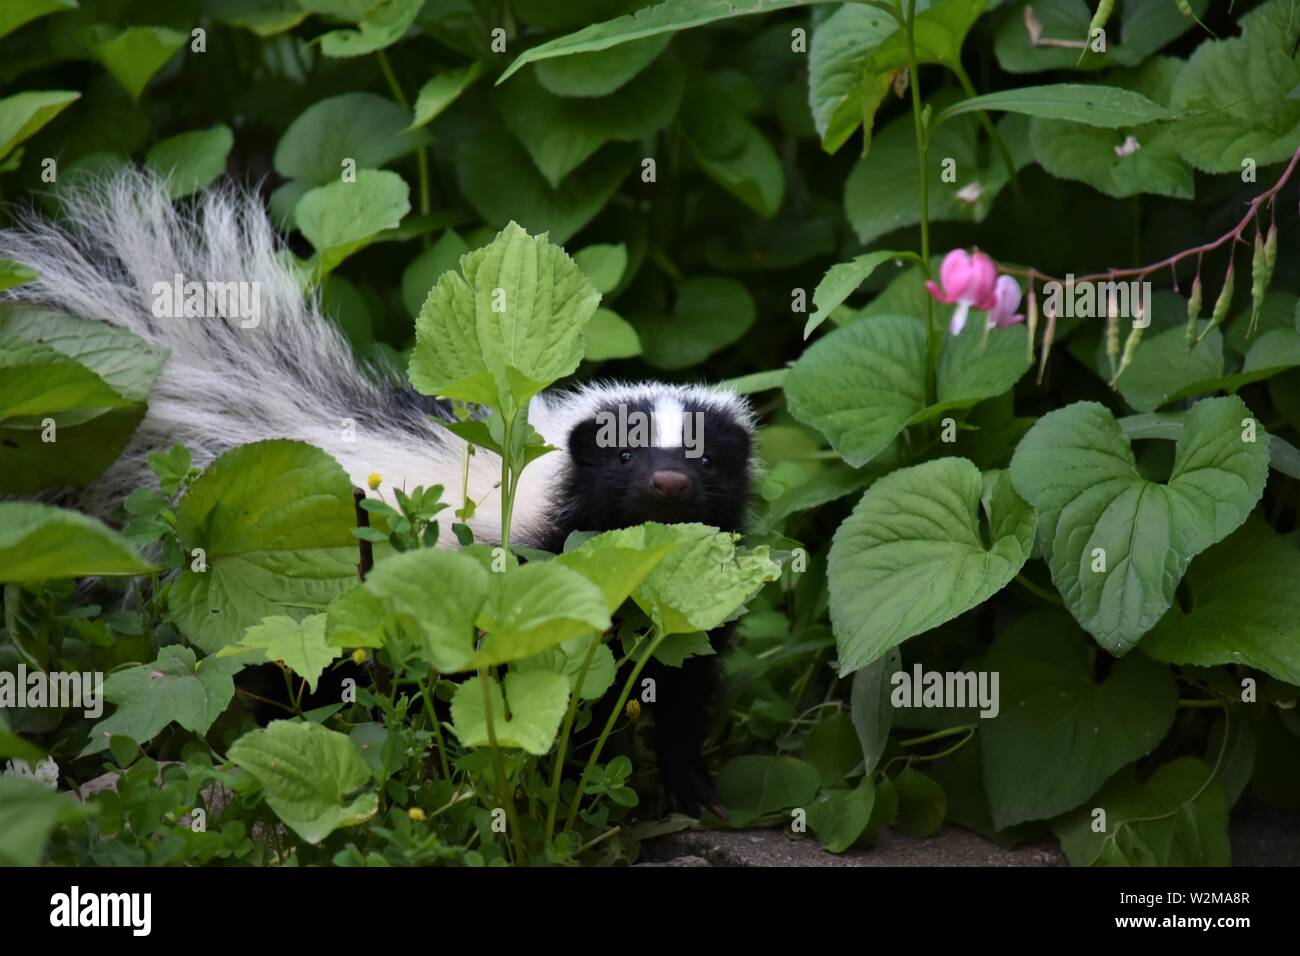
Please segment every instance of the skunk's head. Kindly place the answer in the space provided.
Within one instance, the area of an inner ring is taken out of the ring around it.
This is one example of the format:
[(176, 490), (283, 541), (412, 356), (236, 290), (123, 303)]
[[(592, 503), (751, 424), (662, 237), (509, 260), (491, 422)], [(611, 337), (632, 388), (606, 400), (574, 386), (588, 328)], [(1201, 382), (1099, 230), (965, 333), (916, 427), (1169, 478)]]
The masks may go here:
[(556, 492), (562, 532), (611, 530), (651, 521), (666, 523), (699, 522), (732, 531), (742, 530), (749, 496), (753, 419), (747, 403), (733, 393), (705, 388), (652, 384), (622, 387), (589, 387), (575, 396), (567, 408), (567, 467)]

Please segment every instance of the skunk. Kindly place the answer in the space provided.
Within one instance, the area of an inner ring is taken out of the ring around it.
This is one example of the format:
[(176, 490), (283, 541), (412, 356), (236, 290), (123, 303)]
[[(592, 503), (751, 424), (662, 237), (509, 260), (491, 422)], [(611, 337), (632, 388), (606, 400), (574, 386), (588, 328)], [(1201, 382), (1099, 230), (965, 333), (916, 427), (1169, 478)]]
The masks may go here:
[[(222, 184), (179, 206), (173, 204), (166, 180), (129, 167), (62, 190), (62, 220), (23, 215), (12, 229), (0, 230), (0, 255), (38, 269), (39, 278), (0, 294), (0, 298), (120, 325), (170, 353), (152, 391), (146, 416), (122, 457), (77, 498), (80, 508), (107, 516), (128, 493), (151, 482), (146, 457), (177, 442), (187, 445), (200, 467), (231, 447), (263, 439), (290, 438), (316, 445), (334, 457), (358, 486), (375, 472), (389, 485), (461, 487), (465, 444), (430, 418), (450, 415), (444, 404), (415, 393), (391, 365), (359, 363), (337, 326), (324, 315), (317, 297), (306, 293), (257, 196)], [(611, 530), (648, 521), (705, 523), (730, 531), (742, 531), (749, 496), (754, 418), (745, 400), (726, 390), (650, 382), (635, 384), (589, 384), (571, 392), (544, 392), (531, 400), (528, 421), (556, 450), (523, 470), (512, 519), (512, 544), (559, 552), (570, 532)], [(671, 800), (686, 812), (719, 808), (701, 753), (718, 678), (717, 656), (696, 656), (677, 669), (652, 665), (647, 675), (656, 678), (655, 741), (663, 784)], [(174, 318), (155, 314), (159, 287), (179, 282), (249, 282), (257, 291), (257, 315)], [(500, 542), (499, 457), (480, 449), (470, 457), (469, 494), (479, 504), (470, 525), (478, 541)], [(637, 419), (650, 422), (648, 440), (635, 441), (637, 429), (616, 429), (612, 444), (605, 423)], [(716, 650), (724, 649), (727, 632), (710, 635)], [(438, 541), (454, 546), (449, 527)]]

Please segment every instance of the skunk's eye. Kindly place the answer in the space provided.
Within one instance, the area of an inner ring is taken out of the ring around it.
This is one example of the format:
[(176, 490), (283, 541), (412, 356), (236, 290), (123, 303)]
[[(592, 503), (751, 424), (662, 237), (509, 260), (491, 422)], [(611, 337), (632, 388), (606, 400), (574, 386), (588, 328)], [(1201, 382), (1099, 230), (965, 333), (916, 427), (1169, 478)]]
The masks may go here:
[(624, 451), (619, 455), (621, 463), (628, 463), (632, 460), (633, 456), (632, 451)]
[(704, 455), (699, 459), (701, 466), (707, 467), (711, 465), (711, 460), (708, 455)]

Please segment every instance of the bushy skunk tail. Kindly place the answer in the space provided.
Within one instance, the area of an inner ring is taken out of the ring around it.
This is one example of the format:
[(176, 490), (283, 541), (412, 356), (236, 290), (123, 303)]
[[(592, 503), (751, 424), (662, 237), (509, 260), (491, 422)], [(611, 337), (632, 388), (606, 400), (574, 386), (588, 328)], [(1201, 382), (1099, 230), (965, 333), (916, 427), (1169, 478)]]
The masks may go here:
[[(200, 466), (229, 448), (262, 439), (287, 438), (306, 441), (332, 454), (359, 486), (374, 472), (389, 486), (444, 485), (444, 500), (459, 503), (464, 443), (428, 420), (396, 370), (360, 365), (335, 324), (322, 314), (318, 296), (302, 292), (298, 275), (257, 197), (228, 184), (215, 186), (196, 199), (174, 206), (166, 180), (132, 167), (62, 191), (63, 217), (56, 221), (33, 215), (0, 232), (0, 254), (39, 270), (39, 278), (0, 296), (127, 328), (170, 353), (151, 394), (147, 416), (120, 460), (87, 490), (80, 503), (87, 510), (106, 513), (130, 491), (150, 484), (146, 456), (179, 441), (189, 447)], [(242, 283), (244, 309), (207, 310), (202, 316), (175, 315), (176, 298), (167, 291), (187, 283)], [(493, 490), (500, 464), (481, 452), (473, 457), (470, 493), (481, 504), (474, 530), (481, 541), (499, 538), (499, 502)], [(525, 513), (519, 519), (526, 525), (543, 517)]]

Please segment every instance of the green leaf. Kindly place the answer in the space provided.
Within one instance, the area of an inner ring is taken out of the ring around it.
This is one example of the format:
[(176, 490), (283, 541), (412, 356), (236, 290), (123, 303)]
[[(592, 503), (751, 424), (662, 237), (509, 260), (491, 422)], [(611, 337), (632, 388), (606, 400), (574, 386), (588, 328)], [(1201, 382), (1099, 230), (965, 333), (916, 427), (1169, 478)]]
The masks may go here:
[(52, 13), (77, 9), (77, 0), (9, 0), (0, 12), (0, 37), (7, 35), (27, 23)]
[(442, 73), (432, 78), (423, 85), (418, 93), (413, 111), (414, 118), (407, 130), (426, 126), (456, 101), (477, 79), (483, 71), (484, 61), (479, 60), (468, 66)]
[(120, 535), (97, 520), (76, 512), (30, 502), (0, 501), (0, 583), (36, 583), (47, 579), (144, 574), (154, 570)]
[(364, 588), (407, 633), (419, 640), (429, 661), (441, 673), (454, 673), (471, 669), (477, 635), (475, 622), (487, 597), (489, 572), (478, 561), (466, 554), (435, 549), (422, 549), (394, 556), (379, 562), (367, 577)]
[(339, 594), (327, 606), (325, 631), (326, 643), (333, 647), (356, 648), (375, 648), (383, 646), (385, 634), (385, 609), (380, 600), (362, 586), (358, 584)]
[(4, 159), (19, 144), (41, 129), (70, 104), (80, 98), (81, 93), (69, 91), (32, 91), (15, 94), (0, 100), (0, 159)]
[[(1143, 193), (1190, 199), (1195, 194), (1192, 171), (1183, 161), (1174, 145), (1174, 125), (1158, 123), (1116, 128), (1101, 128), (1063, 120), (1035, 118), (1030, 125), (1030, 141), (1037, 161), (1053, 176), (1081, 181), (1107, 195), (1120, 199)], [(1183, 61), (1158, 56), (1132, 72), (1111, 74), (1108, 78), (1167, 107), (1171, 100), (1174, 83), (1183, 67)]]
[(761, 216), (769, 219), (778, 211), (785, 193), (785, 173), (775, 150), (759, 129), (745, 117), (727, 85), (717, 82), (717, 74), (712, 74), (702, 83), (693, 85), (691, 96), (685, 99), (681, 119), (681, 127), (695, 159), (704, 173)]
[(1300, 596), (1295, 585), (1300, 573), (1300, 552), (1294, 539), (1279, 535), (1261, 520), (1253, 520), (1193, 561), (1186, 580), (1191, 595), (1188, 608), (1175, 604), (1142, 641), (1142, 651), (1155, 659), (1177, 664), (1208, 666), (1236, 663), (1261, 670), (1291, 684), (1300, 685)]
[(596, 290), (605, 296), (615, 290), (625, 274), (628, 263), (627, 246), (621, 242), (617, 244), (597, 244), (585, 247), (574, 254), (573, 258), (578, 267), (588, 276)]
[(336, 183), (344, 171), (343, 161), (354, 160), (358, 170), (382, 167), (431, 141), (429, 134), (422, 130), (407, 131), (410, 114), (392, 101), (370, 93), (353, 92), (321, 100), (304, 111), (291, 123), (277, 144), (274, 156), (274, 171), (289, 179), (303, 179), (317, 184)]
[(474, 661), (475, 666), (500, 664), (531, 656), (570, 639), (607, 629), (611, 622), (605, 599), (599, 587), (577, 571), (552, 561), (541, 564), (529, 564), (491, 575), (487, 600), (480, 610), (477, 625), (488, 635)]
[[(1221, 375), (1223, 367), (1223, 338), (1218, 329), (1211, 329), (1193, 350), (1188, 349), (1185, 329), (1178, 327), (1164, 330), (1145, 339), (1134, 357), (1131, 365), (1119, 379), (1118, 388), (1127, 403), (1139, 412), (1150, 412), (1180, 398), (1197, 393), (1195, 383), (1213, 381)], [(1190, 385), (1192, 390), (1184, 391)]]
[(986, 347), (980, 348), (983, 331), (973, 319), (960, 336), (944, 338), (937, 376), (938, 403), (925, 406), (926, 351), (924, 326), (910, 316), (888, 315), (858, 321), (826, 335), (808, 347), (787, 376), (785, 387), (789, 410), (796, 419), (818, 429), (851, 467), (861, 467), (884, 449), (910, 424), (932, 419), (949, 410), (967, 407), (1009, 390), (1029, 367), (1024, 326), (992, 330)]
[[(842, 677), (873, 662), (911, 636), (925, 632), (982, 603), (1011, 581), (1028, 558), (1033, 544), (1035, 515), (1017, 496), (1005, 471), (983, 475), (966, 459), (944, 458), (894, 472), (874, 482), (835, 534), (828, 560), (831, 618), (839, 652), (838, 671)], [(987, 533), (980, 516), (981, 505), (987, 518)]]
[[(503, 409), (509, 396), (519, 403), (577, 368), (583, 353), (582, 329), (599, 303), (599, 294), (571, 259), (544, 235), (533, 237), (512, 221), (491, 243), (461, 258), (461, 272), (444, 274), (427, 297), (416, 324), (417, 338), (409, 369), (412, 384), (424, 394), (447, 396)], [(507, 370), (513, 370), (526, 381), (511, 381)]]
[(1072, 614), (1107, 650), (1119, 657), (1132, 648), (1172, 605), (1175, 590), (1192, 558), (1240, 526), (1261, 496), (1268, 473), (1269, 439), (1262, 429), (1257, 441), (1244, 441), (1244, 420), (1254, 420), (1239, 398), (1202, 399), (1189, 412), (1177, 446), (1172, 474), (1167, 484), (1148, 481), (1139, 475), (1130, 443), (1109, 411), (1098, 403), (1080, 402), (1044, 415), (1022, 439), (1012, 459), (1011, 474), (1017, 491), (1035, 507), (1039, 521), (1039, 541), (1056, 585)]
[(53, 791), (38, 781), (12, 776), (0, 776), (0, 867), (34, 867), (41, 864), (45, 847), (52, 832), (61, 824), (71, 823), (87, 815), (87, 809), (69, 794)]
[[(554, 742), (567, 708), (570, 690), (569, 680), (565, 675), (545, 670), (510, 671), (505, 678), (505, 697), (496, 678), (488, 677), (493, 719), (493, 731), (497, 746), (520, 749), (537, 756), (547, 754)], [(474, 677), (459, 684), (451, 705), (452, 728), (463, 745), (469, 747), (486, 747), (489, 742), (482, 678)], [(507, 700), (510, 716), (506, 717)]]
[(898, 256), (894, 251), (878, 251), (860, 255), (849, 261), (832, 266), (823, 277), (814, 291), (813, 302), (818, 308), (808, 319), (804, 329), (804, 339), (808, 338), (814, 330), (864, 282), (868, 279), (878, 266)]
[(457, 170), (463, 194), (489, 224), (500, 227), (516, 220), (533, 233), (547, 233), (556, 243), (564, 243), (582, 228), (605, 206), (624, 178), (635, 169), (638, 161), (632, 148), (624, 145), (608, 145), (554, 189), (550, 186), (520, 144), (504, 130), (493, 127), (463, 145), (457, 155)]
[(1069, 121), (1102, 128), (1130, 127), (1172, 118), (1170, 111), (1140, 94), (1123, 88), (1100, 85), (1054, 84), (1042, 86), (1029, 86), (972, 97), (938, 112), (930, 123), (932, 129), (957, 116), (976, 111), (1007, 111), (1037, 117)]
[[(682, 542), (681, 546), (665, 556), (655, 569), (633, 592), (633, 599), (652, 620), (661, 634), (688, 633), (712, 630), (726, 621), (766, 582), (777, 579), (781, 570), (768, 556), (765, 546), (747, 554), (736, 554), (734, 535), (699, 524), (685, 523), (672, 526), (672, 535)], [(658, 527), (648, 523), (647, 528)]]
[[(1069, 815), (1053, 822), (1052, 827), (1061, 841), (1062, 849), (1072, 865), (1229, 866), (1232, 858), (1228, 835), (1228, 805), (1221, 786), (1211, 779), (1212, 769), (1198, 758), (1182, 757), (1160, 767), (1146, 781), (1139, 783), (1130, 770), (1116, 775), (1094, 798)], [(1094, 808), (1105, 810), (1105, 832), (1098, 833), (1092, 830)]]
[(766, 814), (791, 808), (808, 808), (818, 793), (820, 775), (814, 766), (792, 757), (752, 755), (733, 758), (724, 765), (717, 775), (717, 789), (721, 801), (729, 813), (731, 826), (741, 827)]
[(138, 100), (149, 80), (189, 41), (189, 35), (169, 28), (154, 26), (132, 26), (96, 43), (94, 47), (94, 55), (128, 92), (133, 100)]
[(666, 48), (671, 39), (671, 34), (665, 33), (602, 51), (567, 55), (563, 57), (539, 61), (536, 68), (536, 77), (543, 87), (557, 96), (576, 97), (593, 97), (604, 96), (622, 87), (652, 64)]
[(1153, 751), (1173, 725), (1178, 695), (1176, 684), (1168, 669), (1137, 653), (1116, 662), (1103, 683), (1094, 680), (1096, 648), (1063, 612), (1051, 611), (1020, 619), (997, 638), (982, 667), (1000, 675), (1000, 710), (995, 718), (981, 722), (983, 774), (994, 826), (999, 830), (1024, 821), (1044, 819), (1078, 807), (1118, 770)]
[(837, 710), (820, 722), (809, 734), (803, 749), (803, 758), (818, 769), (823, 787), (846, 787), (846, 777), (862, 764), (862, 757), (853, 722), (846, 712)]
[(1300, 81), (1300, 66), (1293, 57), (1300, 29), (1290, 0), (1271, 0), (1240, 17), (1242, 37), (1202, 43), (1193, 53), (1174, 87), (1172, 105), (1181, 118), (1174, 128), (1177, 146), (1184, 159), (1203, 172), (1241, 174), (1245, 160), (1263, 166), (1290, 158), (1300, 144), (1300, 101), (1288, 98), (1288, 94)]
[(901, 670), (901, 656), (897, 649), (892, 649), (871, 664), (858, 670), (853, 676), (850, 697), (850, 716), (860, 746), (865, 774), (870, 775), (875, 770), (887, 746), (894, 713), (889, 688), (893, 674)]
[[(919, 224), (920, 197), (915, 154), (915, 134), (911, 116), (902, 116), (888, 123), (874, 140), (870, 154), (858, 160), (845, 185), (844, 208), (849, 221), (862, 244), (867, 244), (892, 230)], [(996, 153), (981, 146), (979, 122), (972, 116), (964, 116), (934, 129), (929, 134), (929, 221), (982, 222), (1008, 180), (1006, 167)], [(997, 129), (1012, 155), (1015, 168), (1020, 169), (1033, 160), (1028, 143), (1028, 119), (1010, 115), (997, 123)], [(950, 101), (941, 97), (936, 103)]]
[(299, 620), (284, 616), (270, 616), (248, 629), (238, 643), (222, 649), (217, 655), (222, 657), (242, 653), (248, 649), (260, 650), (265, 660), (280, 662), (306, 681), (310, 690), (314, 693), (320, 676), (332, 661), (342, 656), (342, 648), (328, 644), (326, 637), (326, 614), (314, 614)]
[(822, 147), (828, 154), (837, 151), (863, 122), (865, 114), (869, 123), (873, 121), (876, 106), (882, 101), (888, 86), (888, 77), (868, 70), (871, 53), (900, 27), (892, 14), (869, 6), (846, 3), (818, 25), (813, 32), (809, 52), (809, 104)]
[(853, 845), (867, 828), (875, 803), (876, 789), (872, 779), (869, 775), (854, 789), (839, 789), (823, 790), (807, 808), (807, 822), (824, 848), (832, 853), (842, 853)]
[(584, 358), (592, 362), (634, 357), (641, 354), (642, 347), (636, 328), (630, 323), (609, 309), (598, 308), (583, 330)]
[(589, 652), (592, 656), (578, 697), (583, 700), (598, 700), (612, 686), (616, 675), (616, 663), (610, 648), (603, 644), (592, 649), (592, 643), (600, 640), (598, 634), (568, 640), (537, 655), (515, 661), (511, 665), (511, 671), (520, 673), (532, 670), (545, 670), (564, 675), (567, 679), (572, 693)]
[(547, 91), (533, 74), (524, 74), (508, 86), (497, 90), (494, 97), (505, 127), (519, 139), (550, 186), (555, 189), (566, 176), (589, 159), (604, 144), (612, 140), (633, 142), (648, 137), (668, 124), (676, 113), (684, 92), (684, 73), (674, 57), (659, 58), (638, 80), (604, 97), (580, 99), (561, 97)]
[[(170, 591), (169, 606), (180, 630), (193, 643), (210, 654), (241, 639), (247, 629), (272, 615), (285, 614), (298, 619), (311, 611), (321, 612), (332, 599), (356, 580), (357, 546), (350, 532), (356, 522), (351, 481), (335, 460), (315, 447), (297, 441), (271, 440), (240, 446), (219, 456), (191, 485), (177, 507), (177, 531), (190, 562)], [(203, 548), (203, 570), (196, 570), (195, 548)]]
[(390, 171), (358, 170), (355, 181), (339, 181), (310, 190), (299, 201), (295, 210), (295, 219), (299, 229), (321, 256), (321, 271), (328, 272), (348, 256), (369, 244), (383, 230), (396, 228), (410, 210), (408, 185), (401, 176)]
[(942, 824), (947, 811), (947, 801), (945, 793), (936, 781), (906, 765), (893, 781), (898, 801), (897, 816), (891, 825), (895, 830), (908, 836), (921, 838), (930, 836), (937, 832)]
[(320, 37), (322, 54), (329, 57), (348, 58), (368, 54), (385, 48), (400, 40), (414, 21), (423, 4), (423, 0), (379, 0), (369, 6), (356, 29), (341, 29), (328, 32)]
[(338, 828), (365, 823), (378, 811), (378, 796), (373, 790), (362, 790), (371, 780), (371, 772), (353, 741), (347, 736), (312, 722), (281, 720), (240, 737), (229, 749), (228, 758), (256, 778), (263, 788), (267, 804), (287, 826), (308, 843), (318, 844)]
[(38, 271), (14, 260), (0, 257), (0, 292), (32, 281), (39, 277)]
[(606, 608), (612, 615), (669, 554), (699, 538), (700, 534), (694, 527), (648, 523), (593, 536), (575, 549), (557, 556), (555, 562), (584, 576), (599, 588), (604, 596)]
[(269, 37), (293, 28), (307, 17), (307, 10), (295, 0), (205, 0), (204, 9), (209, 15), (222, 22), (246, 28), (261, 37)]
[(717, 277), (694, 277), (678, 285), (672, 315), (636, 317), (635, 326), (646, 361), (657, 368), (680, 369), (699, 364), (716, 352), (739, 341), (756, 321), (756, 310), (753, 300), (743, 284), (733, 279)]
[[(1081, 41), (1088, 36), (1088, 27), (1096, 5), (1079, 0), (1033, 0), (1032, 4), (1004, 4), (995, 38), (994, 49), (1000, 66), (1011, 74), (1062, 69), (1086, 71), (1106, 68), (1113, 65), (1134, 66), (1188, 30), (1199, 30), (1196, 21), (1182, 14), (1171, 0), (1127, 0), (1119, 5), (1117, 30), (1114, 15), (1107, 27), (1107, 48), (1104, 56), (1091, 54), (1080, 60), (1080, 49), (1049, 45), (1046, 41)], [(1024, 19), (1026, 8), (1031, 8), (1041, 28), (1042, 45), (1032, 45)], [(1189, 4), (1196, 17), (1203, 18), (1209, 6), (1209, 0), (1190, 0)]]
[(645, 7), (632, 14), (588, 26), (574, 33), (554, 39), (531, 48), (522, 53), (498, 79), (498, 84), (502, 83), (527, 64), (552, 58), (605, 50), (628, 42), (703, 25), (730, 18), (808, 5), (831, 0), (665, 0), (659, 4)]
[(192, 649), (178, 645), (170, 645), (159, 650), (156, 661), (112, 672), (103, 683), (104, 698), (117, 706), (113, 714), (93, 727), (82, 755), (107, 749), (112, 736), (126, 736), (140, 744), (148, 743), (172, 722), (199, 735), (204, 735), (232, 701), (235, 692), (233, 675), (245, 665), (244, 661), (210, 657), (198, 662)]
[(228, 126), (220, 124), (209, 129), (183, 133), (159, 142), (152, 147), (146, 156), (146, 164), (162, 176), (170, 177), (171, 197), (175, 199), (190, 195), (206, 188), (225, 171), (227, 158), (233, 146), (233, 134)]

